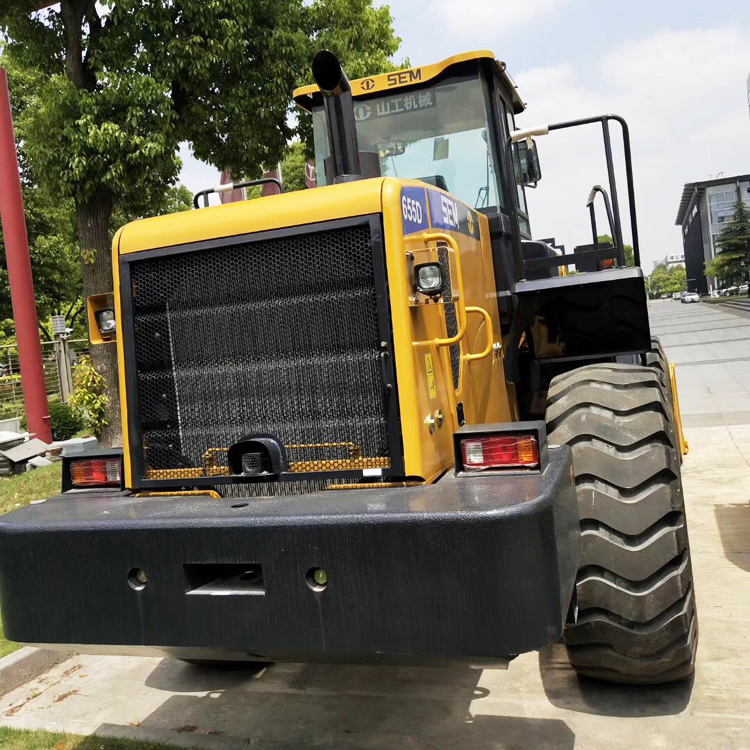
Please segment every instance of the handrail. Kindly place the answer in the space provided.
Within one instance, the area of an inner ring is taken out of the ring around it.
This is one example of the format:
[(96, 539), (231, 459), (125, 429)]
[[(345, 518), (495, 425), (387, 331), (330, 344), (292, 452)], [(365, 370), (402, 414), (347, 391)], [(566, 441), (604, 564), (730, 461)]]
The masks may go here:
[(469, 307), (465, 306), (465, 299), (462, 268), (459, 249), (456, 240), (448, 234), (440, 232), (422, 233), (422, 240), (427, 244), (433, 241), (443, 241), (447, 243), (455, 258), (456, 276), (456, 284), (458, 291), (456, 303), (458, 330), (454, 336), (446, 338), (438, 337), (430, 340), (413, 342), (415, 346), (426, 346), (433, 345), (439, 347), (446, 347), (458, 343), (465, 337), (467, 330), (467, 313), (472, 312), (482, 314), (487, 326), (487, 347), (480, 353), (463, 355), (463, 359), (470, 361), (486, 358), (490, 353), (494, 342), (493, 324), (490, 315), (484, 308), (473, 306)]
[(462, 271), (458, 245), (455, 239), (446, 233), (438, 232), (424, 232), (421, 239), (427, 244), (433, 241), (443, 241), (448, 244), (455, 257), (456, 279), (458, 290), (458, 297), (456, 306), (457, 316), (457, 332), (454, 336), (447, 338), (436, 338), (425, 341), (413, 342), (417, 346), (434, 345), (440, 347), (450, 346), (462, 340), (466, 334), (467, 324)]
[(494, 336), (492, 320), (490, 315), (484, 308), (473, 306), (465, 307), (467, 313), (471, 312), (481, 314), (485, 320), (487, 331), (486, 330), (487, 343), (486, 347), (481, 353), (471, 354), (465, 354), (463, 358), (467, 361), (473, 361), (486, 358), (491, 352), (494, 344)]
[(243, 188), (268, 184), (273, 184), (277, 186), (280, 193), (284, 192), (283, 184), (277, 177), (265, 177), (260, 179), (244, 181), (237, 183), (226, 183), (200, 191), (194, 195), (193, 200), (194, 209), (200, 209), (200, 199), (203, 198), (205, 208), (209, 208), (209, 195), (215, 193), (224, 193)]

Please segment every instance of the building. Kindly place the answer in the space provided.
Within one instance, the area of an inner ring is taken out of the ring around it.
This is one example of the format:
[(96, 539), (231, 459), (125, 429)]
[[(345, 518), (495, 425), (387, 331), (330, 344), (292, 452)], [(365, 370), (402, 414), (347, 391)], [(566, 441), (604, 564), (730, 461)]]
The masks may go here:
[(750, 209), (750, 174), (741, 175), (685, 184), (682, 195), (675, 223), (681, 227), (688, 289), (703, 294), (708, 294), (717, 287), (716, 279), (711, 278), (707, 279), (704, 274), (705, 264), (714, 258), (717, 251), (716, 240), (725, 223), (731, 221), (734, 211), (734, 205), (740, 196)]
[(654, 268), (660, 265), (664, 265), (669, 269), (673, 268), (679, 265), (685, 265), (685, 256), (683, 252), (678, 254), (673, 254), (666, 256), (663, 260), (653, 262)]

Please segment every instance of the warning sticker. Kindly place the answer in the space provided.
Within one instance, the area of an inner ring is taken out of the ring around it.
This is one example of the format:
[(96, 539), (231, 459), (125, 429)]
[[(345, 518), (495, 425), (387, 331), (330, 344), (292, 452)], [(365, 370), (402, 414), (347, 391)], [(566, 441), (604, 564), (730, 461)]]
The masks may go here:
[(427, 379), (429, 394), (430, 398), (433, 399), (437, 397), (437, 393), (435, 379), (433, 364), (431, 354), (425, 354), (425, 359)]

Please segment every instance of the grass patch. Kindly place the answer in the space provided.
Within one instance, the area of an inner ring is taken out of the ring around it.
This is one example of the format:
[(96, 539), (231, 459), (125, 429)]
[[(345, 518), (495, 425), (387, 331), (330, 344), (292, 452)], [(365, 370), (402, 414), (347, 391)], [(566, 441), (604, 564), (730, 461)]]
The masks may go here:
[[(42, 468), (10, 477), (0, 477), (0, 515), (25, 506), (34, 500), (46, 498), (60, 493), (61, 487), (61, 462), (51, 466)], [(18, 644), (7, 641), (3, 635), (2, 623), (0, 619), (0, 658), (20, 648)], [(53, 745), (31, 745), (28, 747), (53, 747)], [(4, 750), (6, 746), (2, 741), (2, 737), (0, 733), (0, 747)], [(23, 745), (10, 745), (14, 748)]]
[[(11, 653), (21, 647), (19, 644), (6, 640), (3, 635), (2, 619), (0, 617), (0, 658), (1, 658)], [(4, 747), (1, 743), (0, 747)]]
[(158, 743), (144, 742), (134, 740), (92, 736), (88, 737), (53, 732), (22, 730), (16, 730), (0, 727), (0, 747), (4, 750), (175, 750), (175, 746)]
[(61, 461), (51, 466), (45, 467), (13, 476), (0, 478), (0, 515), (27, 505), (32, 501), (49, 497), (61, 493)]

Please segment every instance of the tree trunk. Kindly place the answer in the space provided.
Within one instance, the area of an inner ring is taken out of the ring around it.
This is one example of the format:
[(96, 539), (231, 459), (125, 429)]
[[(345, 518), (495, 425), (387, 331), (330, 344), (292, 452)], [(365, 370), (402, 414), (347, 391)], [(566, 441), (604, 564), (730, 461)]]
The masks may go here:
[[(109, 230), (113, 207), (112, 198), (104, 191), (100, 190), (89, 200), (76, 206), (78, 232), (82, 255), (81, 264), (84, 302), (89, 295), (113, 292), (111, 244), (109, 237)], [(106, 417), (109, 423), (98, 439), (103, 447), (113, 447), (122, 445), (118, 375), (116, 345), (112, 343), (99, 345), (92, 345), (90, 350), (93, 366), (104, 377), (108, 404), (106, 410)]]

